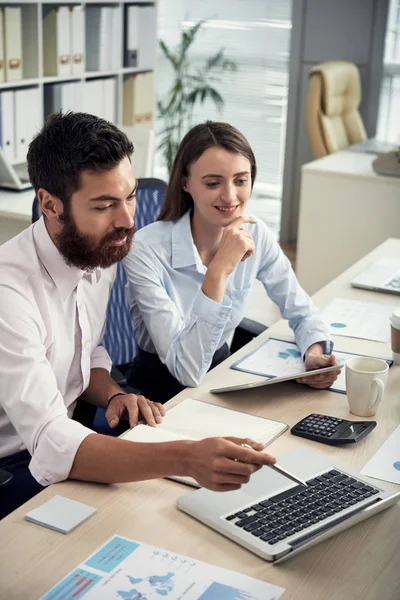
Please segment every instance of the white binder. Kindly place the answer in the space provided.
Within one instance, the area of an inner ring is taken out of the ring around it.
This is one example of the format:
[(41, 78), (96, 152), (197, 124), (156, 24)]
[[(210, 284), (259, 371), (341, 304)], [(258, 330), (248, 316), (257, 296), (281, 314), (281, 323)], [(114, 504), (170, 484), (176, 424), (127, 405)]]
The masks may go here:
[(13, 81), (22, 79), (22, 32), (21, 7), (4, 7), (4, 31), (5, 77), (7, 81)]
[(139, 67), (139, 58), (138, 54), (139, 50), (139, 15), (140, 7), (136, 5), (126, 7), (125, 41), (126, 45), (124, 51), (124, 67)]
[(0, 7), (0, 82), (4, 81), (5, 77), (5, 72), (4, 41), (4, 24), (3, 11)]
[(84, 20), (83, 7), (80, 5), (70, 6), (71, 32), (71, 55), (72, 65), (71, 71), (73, 75), (81, 75), (84, 71)]
[(29, 144), (32, 139), (38, 132), (42, 124), (41, 111), (40, 93), (38, 88), (23, 88), (15, 91), (15, 128), (16, 160), (21, 161), (25, 161)]
[(64, 111), (65, 112), (69, 110), (80, 112), (82, 109), (82, 86), (81, 82), (67, 82), (65, 83), (53, 84), (45, 86), (45, 115), (47, 116), (54, 112)]
[(120, 7), (112, 7), (112, 15), (111, 36), (110, 35), (111, 42), (111, 69), (114, 70), (121, 68), (122, 64), (122, 59), (121, 55), (122, 47), (122, 13)]
[(85, 81), (83, 87), (83, 111), (96, 116), (101, 117), (103, 112), (103, 100), (102, 96), (103, 92), (103, 81), (100, 79)]
[(65, 6), (61, 6), (50, 10), (43, 20), (43, 42), (44, 76), (67, 76), (71, 74), (71, 23), (69, 7)]
[(11, 163), (15, 160), (16, 156), (15, 149), (15, 134), (14, 130), (15, 126), (14, 91), (4, 91), (0, 93), (0, 125), (1, 137), (0, 144), (7, 159)]
[(116, 119), (116, 78), (107, 78), (102, 80), (103, 88), (103, 104), (101, 117), (111, 122), (115, 123)]
[(139, 40), (138, 65), (136, 65), (142, 69), (155, 69), (156, 49), (156, 16), (157, 14), (154, 6), (144, 6), (139, 8), (140, 18), (140, 23), (138, 31)]
[(86, 8), (86, 67), (87, 71), (106, 71), (111, 69), (111, 49), (113, 40), (111, 39), (112, 15), (113, 8), (109, 7), (102, 7), (87, 5)]

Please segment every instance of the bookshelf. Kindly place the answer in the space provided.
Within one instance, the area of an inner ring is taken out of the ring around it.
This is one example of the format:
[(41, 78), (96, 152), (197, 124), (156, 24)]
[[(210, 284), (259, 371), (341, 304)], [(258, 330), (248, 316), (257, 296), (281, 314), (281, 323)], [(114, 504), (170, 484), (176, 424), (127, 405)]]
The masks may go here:
[[(155, 95), (154, 90), (154, 72), (157, 42), (156, 33), (157, 1), (129, 0), (116, 1), (60, 2), (45, 0), (38, 2), (9, 0), (0, 4), (2, 21), (0, 29), (0, 60), (3, 66), (0, 71), (0, 144), (8, 153), (7, 159), (14, 165), (24, 162), (29, 142), (53, 110), (82, 110), (130, 127), (154, 128)], [(18, 55), (11, 70), (5, 68), (8, 59), (13, 54)], [(6, 143), (14, 129), (13, 147)], [(145, 95), (141, 93), (141, 86), (145, 80)], [(135, 106), (126, 106), (127, 102), (136, 102)]]

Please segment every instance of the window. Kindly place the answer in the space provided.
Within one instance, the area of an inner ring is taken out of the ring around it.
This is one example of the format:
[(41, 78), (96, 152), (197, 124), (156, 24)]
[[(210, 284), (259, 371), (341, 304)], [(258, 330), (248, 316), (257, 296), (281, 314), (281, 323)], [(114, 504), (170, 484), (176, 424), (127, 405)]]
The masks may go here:
[(380, 140), (384, 140), (400, 144), (400, 0), (390, 0), (388, 18), (386, 37), (384, 59), (384, 72), (381, 91), (377, 137)]
[[(159, 37), (170, 45), (178, 42), (181, 29), (188, 28), (200, 20), (206, 20), (191, 51), (192, 61), (201, 63), (220, 48), (224, 48), (226, 57), (237, 63), (237, 73), (227, 73), (217, 86), (225, 101), (221, 115), (211, 103), (200, 106), (194, 115), (193, 124), (209, 119), (227, 121), (242, 131), (249, 141), (256, 156), (258, 167), (258, 175), (251, 202), (250, 210), (269, 224), (279, 236), (288, 88), (288, 67), (290, 47), (292, 0), (254, 0), (250, 3), (243, 0), (232, 0), (228, 3), (221, 0), (204, 0), (197, 2), (190, 0), (159, 0)], [(165, 60), (159, 52), (157, 71), (157, 95), (161, 95), (168, 89), (171, 75)], [(156, 175), (166, 178), (162, 157), (158, 152), (156, 159)]]

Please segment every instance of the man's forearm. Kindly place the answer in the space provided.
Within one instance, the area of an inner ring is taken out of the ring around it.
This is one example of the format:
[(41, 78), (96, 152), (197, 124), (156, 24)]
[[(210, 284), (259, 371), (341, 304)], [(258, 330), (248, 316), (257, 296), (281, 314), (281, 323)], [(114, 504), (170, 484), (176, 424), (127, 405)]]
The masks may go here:
[(117, 383), (113, 381), (108, 371), (102, 368), (95, 368), (91, 370), (90, 382), (88, 387), (82, 395), (83, 400), (93, 405), (105, 408), (110, 397), (119, 392), (123, 392), (122, 388)]
[(183, 476), (187, 475), (186, 457), (188, 448), (193, 442), (187, 441), (181, 441), (162, 443), (137, 443), (98, 434), (91, 434), (84, 439), (77, 451), (73, 465), (69, 475), (70, 479), (103, 483), (117, 483), (137, 481), (163, 477), (173, 475)]

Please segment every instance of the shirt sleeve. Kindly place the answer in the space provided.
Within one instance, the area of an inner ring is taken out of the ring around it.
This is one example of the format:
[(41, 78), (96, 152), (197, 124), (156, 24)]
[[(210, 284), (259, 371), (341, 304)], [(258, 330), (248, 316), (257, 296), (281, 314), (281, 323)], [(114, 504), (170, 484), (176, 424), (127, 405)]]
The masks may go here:
[(321, 318), (311, 299), (300, 285), (297, 279), (289, 261), (274, 238), (265, 225), (259, 223), (260, 247), (263, 253), (257, 277), (263, 284), (269, 296), (278, 306), (284, 319), (288, 319), (289, 324), (295, 335), (296, 342), (303, 356), (308, 348), (315, 343), (326, 340), (331, 340), (327, 326)]
[(68, 417), (63, 398), (58, 389), (55, 375), (46, 356), (45, 337), (46, 333), (39, 313), (31, 298), (8, 286), (0, 286), (0, 373), (1, 389), (0, 402), (4, 411), (32, 457), (29, 467), (32, 474), (41, 485), (48, 485), (68, 478), (77, 450), (84, 439), (94, 432)]
[(135, 303), (160, 359), (168, 368), (170, 372), (183, 386), (196, 386), (200, 384), (211, 364), (213, 356), (218, 347), (227, 321), (231, 314), (232, 303), (229, 297), (225, 296), (221, 304), (207, 297), (201, 289), (195, 294), (191, 308), (186, 316), (182, 316), (177, 304), (180, 294), (186, 291), (174, 288), (174, 299), (169, 295), (150, 249), (144, 244), (137, 241), (128, 257), (123, 261), (128, 280), (129, 295), (135, 299)]

